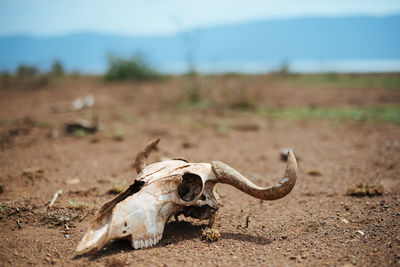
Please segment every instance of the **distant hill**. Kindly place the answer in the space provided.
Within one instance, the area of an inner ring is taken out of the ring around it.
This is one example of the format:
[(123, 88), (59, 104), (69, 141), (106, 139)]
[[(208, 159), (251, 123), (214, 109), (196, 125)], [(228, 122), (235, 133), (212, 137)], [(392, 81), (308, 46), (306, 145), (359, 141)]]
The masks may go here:
[(189, 54), (195, 64), (203, 69), (212, 69), (216, 66), (231, 66), (256, 62), (261, 63), (290, 61), (365, 60), (400, 60), (400, 15), (394, 16), (378, 17), (308, 18), (269, 20), (257, 21), (231, 25), (203, 28), (175, 35), (146, 37), (136, 36), (122, 36), (97, 33), (80, 33), (57, 37), (46, 37), (16, 36), (0, 37), (0, 69), (12, 71), (21, 63), (33, 64), (47, 70), (55, 58), (61, 60), (66, 69), (86, 72), (99, 73), (105, 70), (107, 62), (107, 55), (111, 53), (127, 56), (139, 52), (144, 54), (155, 65), (167, 71), (184, 71), (187, 65)]

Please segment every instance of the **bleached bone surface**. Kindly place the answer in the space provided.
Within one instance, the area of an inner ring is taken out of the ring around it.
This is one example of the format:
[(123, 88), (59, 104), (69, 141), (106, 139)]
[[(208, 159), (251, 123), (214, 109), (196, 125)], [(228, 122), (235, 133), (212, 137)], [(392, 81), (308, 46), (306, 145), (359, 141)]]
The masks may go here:
[(259, 188), (238, 172), (222, 162), (215, 161), (211, 163), (189, 163), (183, 160), (171, 160), (156, 163), (146, 166), (147, 157), (157, 144), (159, 139), (149, 143), (144, 151), (138, 154), (136, 161), (136, 169), (140, 172), (131, 186), (101, 207), (95, 220), (84, 236), (77, 248), (77, 252), (81, 253), (99, 250), (111, 240), (122, 238), (130, 238), (133, 248), (138, 249), (154, 246), (161, 240), (165, 224), (170, 216), (183, 214), (188, 217), (208, 220), (211, 227), (220, 204), (220, 199), (215, 190), (215, 184), (219, 182), (229, 184), (248, 194), (260, 199), (273, 200), (281, 198), (288, 194), (294, 186), (297, 178), (297, 164), (293, 153), (289, 151), (288, 156), (288, 163), (285, 175), (278, 184), (270, 188)]

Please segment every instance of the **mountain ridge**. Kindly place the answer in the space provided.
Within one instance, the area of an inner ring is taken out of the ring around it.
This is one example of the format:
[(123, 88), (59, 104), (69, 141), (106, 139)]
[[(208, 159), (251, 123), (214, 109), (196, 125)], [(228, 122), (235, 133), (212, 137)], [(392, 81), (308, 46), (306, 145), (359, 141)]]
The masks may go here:
[(251, 62), (275, 62), (309, 60), (317, 61), (332, 60), (385, 60), (400, 59), (400, 14), (382, 17), (375, 17), (365, 16), (330, 18), (314, 17), (287, 19), (258, 20), (250, 22), (200, 28), (171, 35), (149, 36), (130, 36), (93, 32), (83, 32), (51, 37), (21, 35), (7, 36), (0, 36), (0, 70), (13, 71), (20, 63), (35, 65), (42, 69), (47, 69), (55, 59), (62, 61), (67, 70), (76, 70), (84, 72), (101, 72), (105, 70), (107, 63), (107, 55), (112, 54), (127, 56), (137, 53), (143, 53), (153, 65), (167, 71), (175, 66), (185, 68), (190, 60), (197, 65), (240, 64)]

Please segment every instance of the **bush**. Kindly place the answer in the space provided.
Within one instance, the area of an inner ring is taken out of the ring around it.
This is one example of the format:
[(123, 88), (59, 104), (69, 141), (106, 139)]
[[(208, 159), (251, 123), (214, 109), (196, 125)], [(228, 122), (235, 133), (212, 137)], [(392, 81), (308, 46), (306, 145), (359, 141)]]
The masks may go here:
[(21, 87), (25, 89), (36, 89), (44, 87), (49, 84), (49, 75), (45, 73), (41, 73), (40, 69), (34, 66), (26, 65), (22, 64), (17, 67), (15, 72), (17, 77), (10, 79), (8, 83), (4, 84), (6, 88), (11, 87)]
[(59, 61), (57, 60), (53, 62), (50, 73), (55, 76), (63, 76), (64, 74), (64, 69), (62, 63)]
[(17, 76), (23, 78), (32, 78), (38, 76), (40, 73), (39, 69), (33, 66), (25, 65), (21, 64), (23, 65), (19, 65), (16, 71)]
[(146, 80), (155, 80), (161, 78), (161, 75), (153, 68), (147, 63), (142, 56), (137, 54), (133, 56), (133, 57), (129, 59), (110, 55), (108, 65), (109, 63), (108, 69), (104, 77), (108, 80), (137, 80), (141, 81)]

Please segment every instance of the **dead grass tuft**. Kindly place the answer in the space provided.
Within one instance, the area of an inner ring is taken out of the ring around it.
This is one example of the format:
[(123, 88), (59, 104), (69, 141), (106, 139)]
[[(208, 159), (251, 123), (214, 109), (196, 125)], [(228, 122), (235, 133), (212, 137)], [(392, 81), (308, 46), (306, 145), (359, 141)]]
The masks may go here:
[(44, 177), (45, 172), (44, 168), (40, 167), (32, 167), (23, 170), (23, 176), (25, 176), (31, 179), (41, 178)]
[(23, 218), (26, 223), (36, 225), (37, 223), (42, 224), (46, 224), (52, 226), (63, 226), (67, 224), (70, 226), (77, 221), (82, 221), (91, 211), (86, 211), (82, 203), (74, 203), (73, 208), (60, 208), (54, 207), (51, 209), (41, 208), (30, 203), (30, 201), (26, 199), (19, 200), (0, 202), (0, 220), (4, 218), (11, 218), (15, 216), (19, 218)]
[(74, 201), (70, 200), (69, 202), (68, 200), (68, 206), (66, 206), (70, 209), (77, 210), (81, 210), (85, 208), (87, 206), (83, 203), (78, 201)]
[(4, 216), (11, 216), (20, 212), (28, 211), (28, 212), (32, 211), (35, 207), (36, 206), (31, 205), (30, 201), (25, 199), (23, 200), (10, 201), (0, 202), (0, 219)]
[(73, 209), (57, 208), (59, 209), (52, 208), (54, 209), (46, 210), (42, 210), (37, 213), (41, 216), (41, 221), (47, 224), (55, 226), (62, 226), (68, 224), (70, 227), (74, 221), (81, 221), (86, 217), (87, 213), (83, 211), (83, 209)]
[(371, 185), (363, 183), (360, 183), (355, 186), (356, 187), (351, 187), (347, 189), (347, 195), (352, 196), (360, 197), (365, 196), (369, 196), (371, 197), (376, 196), (383, 195), (384, 191), (384, 188), (382, 184), (376, 185)]
[(221, 236), (220, 232), (217, 229), (213, 228), (207, 228), (203, 230), (202, 235), (202, 239), (203, 239), (209, 242), (213, 242), (218, 241)]

